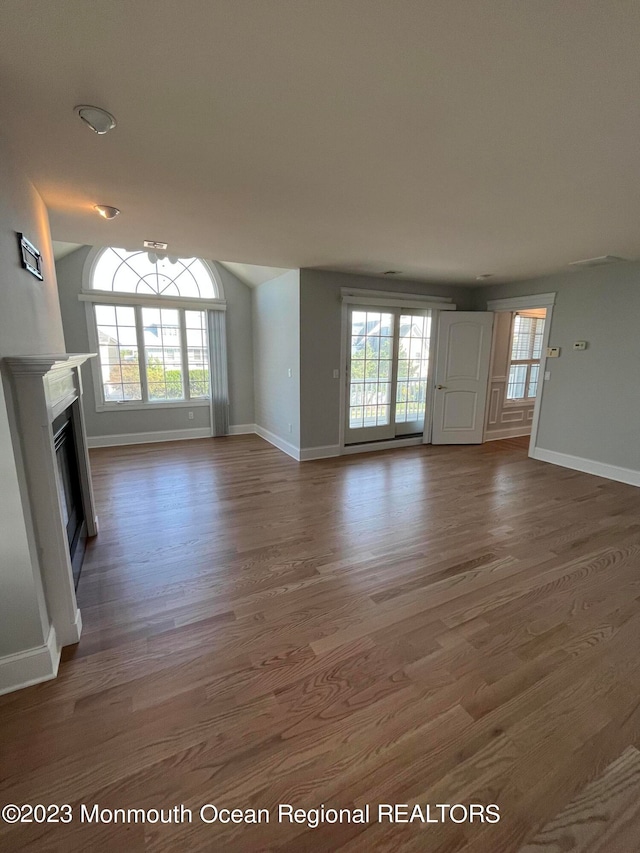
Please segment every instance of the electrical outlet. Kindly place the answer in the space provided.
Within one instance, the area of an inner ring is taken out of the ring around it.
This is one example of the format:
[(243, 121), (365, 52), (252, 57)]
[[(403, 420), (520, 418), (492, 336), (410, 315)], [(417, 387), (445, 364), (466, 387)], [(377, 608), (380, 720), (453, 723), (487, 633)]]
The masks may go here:
[(188, 411), (188, 418), (189, 420), (193, 420), (194, 418), (194, 414), (192, 410)]
[(339, 379), (339, 369), (334, 369), (333, 372), (333, 379)]
[(292, 425), (290, 422), (288, 425), (288, 432), (291, 433), (292, 433)]
[(573, 343), (573, 349), (575, 350), (582, 351), (586, 349), (587, 347), (587, 342), (585, 341), (577, 341)]

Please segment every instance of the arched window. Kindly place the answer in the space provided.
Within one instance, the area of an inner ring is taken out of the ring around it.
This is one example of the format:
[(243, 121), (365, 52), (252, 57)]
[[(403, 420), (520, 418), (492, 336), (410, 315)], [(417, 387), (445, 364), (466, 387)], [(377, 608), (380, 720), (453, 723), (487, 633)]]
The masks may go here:
[(203, 261), (197, 258), (177, 258), (169, 256), (160, 256), (144, 251), (129, 251), (118, 248), (106, 248), (99, 254), (94, 263), (90, 283), (92, 289), (103, 291), (161, 297), (215, 299), (220, 297), (219, 288), (209, 269)]
[[(124, 406), (133, 408), (174, 405), (210, 405), (212, 377), (226, 376), (224, 317), (225, 304), (215, 268), (201, 259), (160, 256), (153, 253), (109, 247), (97, 251), (87, 259), (85, 287), (81, 298), (87, 301), (90, 344), (98, 356), (93, 365), (97, 410), (102, 411)], [(223, 343), (211, 350), (212, 339)]]

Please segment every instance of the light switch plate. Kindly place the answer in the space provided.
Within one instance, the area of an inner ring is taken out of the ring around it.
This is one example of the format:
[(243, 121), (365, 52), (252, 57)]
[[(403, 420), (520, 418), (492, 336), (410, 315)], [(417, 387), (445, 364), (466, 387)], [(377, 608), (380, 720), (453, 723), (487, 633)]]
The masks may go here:
[(559, 357), (560, 353), (560, 348), (558, 347), (547, 347), (546, 354), (548, 358), (555, 358)]
[(573, 349), (581, 351), (586, 349), (587, 347), (587, 342), (585, 341), (577, 341), (573, 343)]

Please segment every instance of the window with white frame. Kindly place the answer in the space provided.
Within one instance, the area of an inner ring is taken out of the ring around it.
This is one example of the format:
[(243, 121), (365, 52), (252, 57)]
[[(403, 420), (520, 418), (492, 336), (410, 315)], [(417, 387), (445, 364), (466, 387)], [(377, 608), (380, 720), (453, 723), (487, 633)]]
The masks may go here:
[(99, 254), (93, 266), (90, 284), (93, 293), (90, 298), (95, 341), (98, 352), (101, 404), (107, 407), (111, 405), (168, 405), (190, 401), (202, 401), (210, 399), (210, 375), (207, 308), (202, 305), (205, 300), (219, 300), (218, 286), (206, 264), (198, 259), (173, 259), (108, 247)]
[(512, 327), (509, 370), (506, 398), (511, 401), (526, 401), (533, 400), (536, 396), (537, 391), (544, 333), (545, 309), (539, 311), (519, 312), (514, 314)]

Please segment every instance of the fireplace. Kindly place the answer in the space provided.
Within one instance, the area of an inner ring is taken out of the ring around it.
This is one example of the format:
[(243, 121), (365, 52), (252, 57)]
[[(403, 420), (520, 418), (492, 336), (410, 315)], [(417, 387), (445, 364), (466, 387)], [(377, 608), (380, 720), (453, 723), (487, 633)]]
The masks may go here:
[(47, 609), (58, 647), (78, 643), (82, 624), (75, 593), (80, 575), (87, 538), (96, 535), (97, 527), (82, 405), (82, 385), (80, 365), (94, 354), (58, 354), (6, 358), (13, 385), (20, 450), (26, 478), (30, 514), (32, 518)]
[(52, 425), (58, 475), (58, 492), (68, 543), (75, 589), (77, 589), (86, 546), (87, 528), (82, 502), (82, 493), (73, 423), (71, 412), (67, 409), (55, 419)]

